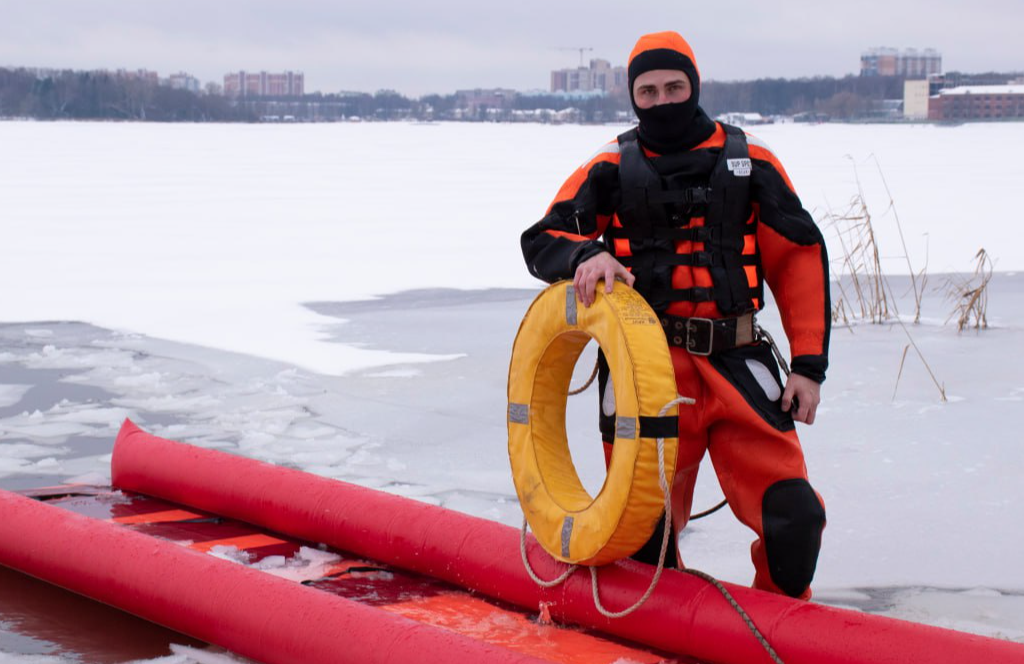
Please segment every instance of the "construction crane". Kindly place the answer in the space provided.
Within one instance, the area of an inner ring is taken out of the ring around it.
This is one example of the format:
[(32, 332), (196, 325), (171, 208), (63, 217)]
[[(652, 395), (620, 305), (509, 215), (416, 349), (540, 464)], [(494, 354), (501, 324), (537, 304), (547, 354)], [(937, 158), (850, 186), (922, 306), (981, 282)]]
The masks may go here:
[(578, 51), (580, 59), (580, 68), (584, 67), (584, 51), (594, 51), (593, 47), (559, 47), (558, 50), (565, 51)]

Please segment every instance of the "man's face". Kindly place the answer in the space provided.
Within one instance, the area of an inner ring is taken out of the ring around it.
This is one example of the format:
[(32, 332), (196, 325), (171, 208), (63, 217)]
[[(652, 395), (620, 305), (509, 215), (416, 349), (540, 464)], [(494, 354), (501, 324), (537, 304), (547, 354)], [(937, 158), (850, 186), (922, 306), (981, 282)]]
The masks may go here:
[(634, 82), (633, 91), (634, 102), (638, 108), (645, 109), (664, 104), (686, 102), (692, 95), (692, 86), (686, 74), (679, 70), (652, 70), (639, 75)]

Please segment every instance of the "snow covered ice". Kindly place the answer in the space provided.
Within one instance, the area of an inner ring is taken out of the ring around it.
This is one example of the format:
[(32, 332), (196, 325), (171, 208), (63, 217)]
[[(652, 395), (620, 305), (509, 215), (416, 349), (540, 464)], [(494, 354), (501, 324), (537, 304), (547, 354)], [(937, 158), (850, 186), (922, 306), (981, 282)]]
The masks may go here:
[[(274, 126), (107, 124), (0, 122), (0, 368), (0, 488), (20, 488), (70, 480), (107, 482), (112, 439), (125, 416), (160, 436), (225, 450), (400, 494), (518, 526), (521, 518), (508, 468), (504, 412), (508, 359), (519, 321), (541, 285), (528, 276), (519, 251), (519, 233), (541, 215), (564, 178), (622, 127), (459, 124), (361, 124)], [(889, 205), (892, 195), (914, 268), (930, 272), (921, 324), (906, 326), (949, 398), (944, 404), (922, 361), (911, 351), (896, 384), (907, 336), (901, 326), (858, 324), (833, 330), (830, 371), (817, 424), (800, 428), (813, 483), (825, 499), (829, 518), (815, 585), (817, 600), (1024, 642), (1024, 532), (1019, 528), (1024, 450), (1020, 442), (1024, 365), (1024, 235), (1012, 218), (1024, 166), (1005, 161), (992, 171), (972, 167), (978, 144), (1022, 145), (1024, 123), (961, 126), (779, 125), (753, 129), (778, 155), (815, 218), (845, 206), (862, 186), (889, 273), (908, 271)], [(751, 582), (750, 533), (726, 512), (693, 523), (681, 541), (687, 564), (733, 582)], [(971, 259), (982, 246), (996, 259), (987, 331), (959, 333), (945, 322), (951, 308), (941, 292), (942, 272), (971, 272)], [(569, 402), (570, 441), (584, 484), (594, 492), (604, 478), (591, 392)], [(0, 637), (0, 663), (63, 662), (59, 654), (20, 654)], [(710, 507), (721, 497), (709, 467), (698, 485), (696, 508)], [(907, 278), (892, 279), (902, 314), (910, 313)], [(587, 351), (573, 384), (583, 383), (594, 361)], [(761, 320), (779, 338), (782, 329), (773, 310)], [(153, 662), (191, 662), (181, 650)], [(833, 258), (840, 253), (827, 227)]]

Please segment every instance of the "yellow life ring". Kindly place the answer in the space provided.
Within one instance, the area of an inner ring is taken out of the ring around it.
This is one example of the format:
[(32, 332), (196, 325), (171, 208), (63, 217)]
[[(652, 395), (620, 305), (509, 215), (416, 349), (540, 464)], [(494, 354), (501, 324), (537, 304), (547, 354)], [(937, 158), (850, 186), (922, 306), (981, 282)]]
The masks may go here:
[[(509, 452), (514, 482), (525, 516), (538, 541), (556, 560), (598, 566), (633, 554), (650, 538), (664, 509), (665, 499), (659, 484), (656, 437), (663, 437), (666, 479), (671, 487), (678, 446), (675, 405), (658, 421), (659, 411), (678, 395), (667, 340), (655, 314), (637, 291), (617, 282), (609, 295), (600, 283), (595, 302), (589, 307), (578, 306), (572, 282), (563, 281), (546, 288), (534, 301), (523, 319), (514, 344), (508, 380), (508, 418)], [(595, 339), (606, 357), (611, 373), (617, 414), (614, 447), (606, 479), (597, 496), (593, 498), (580, 482), (569, 450), (565, 423), (566, 401), (573, 370), (581, 352), (591, 339)]]

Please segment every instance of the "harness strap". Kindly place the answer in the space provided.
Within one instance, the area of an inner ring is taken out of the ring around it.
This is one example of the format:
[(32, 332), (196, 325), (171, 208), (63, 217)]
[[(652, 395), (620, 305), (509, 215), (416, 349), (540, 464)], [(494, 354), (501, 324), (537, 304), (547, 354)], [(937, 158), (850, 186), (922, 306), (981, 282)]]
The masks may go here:
[(722, 231), (712, 249), (716, 249), (724, 256), (721, 264), (710, 268), (712, 280), (716, 287), (716, 303), (722, 314), (731, 315), (742, 313), (752, 308), (751, 300), (761, 300), (761, 293), (750, 296), (750, 286), (742, 262), (743, 239), (750, 210), (750, 158), (745, 133), (738, 127), (722, 124), (727, 137), (711, 176), (713, 191), (712, 200), (708, 203), (706, 225), (720, 227)]
[[(619, 170), (621, 197), (621, 204), (618, 212), (620, 219), (628, 219), (628, 225), (638, 241), (645, 243), (647, 238), (651, 238), (656, 228), (667, 228), (671, 226), (664, 217), (665, 205), (651, 205), (648, 201), (653, 192), (662, 190), (661, 180), (645, 155), (639, 143), (637, 133), (635, 129), (619, 136), (620, 160)], [(654, 281), (654, 263), (647, 263), (640, 269), (633, 269), (635, 280), (633, 287), (644, 295), (650, 292)]]

